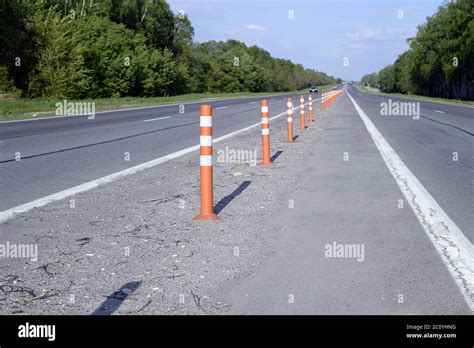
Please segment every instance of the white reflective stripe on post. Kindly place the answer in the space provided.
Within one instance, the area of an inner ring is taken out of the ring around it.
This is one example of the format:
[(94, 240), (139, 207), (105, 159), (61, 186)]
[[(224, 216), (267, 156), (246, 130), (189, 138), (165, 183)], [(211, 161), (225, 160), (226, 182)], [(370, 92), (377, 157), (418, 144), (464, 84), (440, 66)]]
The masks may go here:
[(304, 114), (304, 110), (302, 110), (304, 109), (300, 110), (300, 114), (303, 115)]
[(210, 116), (200, 116), (200, 127), (212, 127), (212, 117)]
[(292, 123), (293, 122), (291, 117), (289, 117), (288, 119), (287, 117), (287, 122), (290, 123)]
[(262, 124), (269, 124), (269, 119), (267, 118), (262, 118), (261, 121)]
[(300, 98), (300, 102), (303, 103), (304, 103), (304, 98)]
[(262, 128), (262, 135), (269, 135), (269, 129), (268, 128), (264, 128), (263, 130)]
[(261, 108), (261, 112), (264, 113), (268, 113), (268, 106), (262, 106)]
[(293, 114), (293, 110), (291, 109), (290, 108), (287, 112), (288, 115), (292, 114), (291, 115)]
[(312, 110), (313, 109), (312, 106), (309, 106), (309, 110)]
[(287, 102), (287, 107), (292, 107), (293, 105), (291, 102)]
[(200, 146), (212, 146), (212, 136), (200, 136)]
[(212, 166), (212, 155), (201, 155), (200, 158), (200, 166)]

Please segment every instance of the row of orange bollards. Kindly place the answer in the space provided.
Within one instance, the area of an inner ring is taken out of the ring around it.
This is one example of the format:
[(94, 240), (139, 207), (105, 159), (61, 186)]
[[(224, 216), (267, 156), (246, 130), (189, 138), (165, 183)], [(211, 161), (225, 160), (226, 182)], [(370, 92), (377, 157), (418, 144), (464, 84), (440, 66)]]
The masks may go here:
[[(200, 105), (200, 180), (201, 202), (201, 211), (193, 220), (220, 220), (213, 210), (213, 174), (212, 157), (213, 153), (212, 146), (212, 105)], [(262, 161), (260, 164), (266, 166), (271, 165), (270, 150), (269, 110), (268, 100), (261, 100), (261, 107), (262, 150)], [(289, 143), (293, 143), (293, 113), (294, 109), (291, 97), (287, 99), (287, 125), (288, 129), (287, 134)], [(321, 103), (322, 110), (325, 111), (330, 104), (343, 92), (341, 91), (333, 91), (322, 94)], [(300, 131), (304, 132), (306, 128), (305, 119), (305, 102), (304, 95), (300, 95)], [(308, 100), (308, 119), (310, 126), (314, 122), (312, 97), (310, 93)]]
[(332, 91), (325, 93), (322, 94), (322, 109), (323, 111), (327, 110), (328, 106), (334, 102), (334, 100), (342, 94), (342, 90), (335, 90), (337, 91)]

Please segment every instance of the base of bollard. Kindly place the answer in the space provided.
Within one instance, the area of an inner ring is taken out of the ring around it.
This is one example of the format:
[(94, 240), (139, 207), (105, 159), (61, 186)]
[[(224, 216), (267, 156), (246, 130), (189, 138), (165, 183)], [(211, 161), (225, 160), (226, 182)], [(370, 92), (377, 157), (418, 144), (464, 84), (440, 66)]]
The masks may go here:
[(200, 214), (193, 218), (193, 220), (200, 221), (211, 220), (216, 221), (221, 219), (215, 214), (213, 213), (200, 213)]
[(260, 162), (259, 164), (261, 165), (268, 166), (272, 164), (271, 162)]

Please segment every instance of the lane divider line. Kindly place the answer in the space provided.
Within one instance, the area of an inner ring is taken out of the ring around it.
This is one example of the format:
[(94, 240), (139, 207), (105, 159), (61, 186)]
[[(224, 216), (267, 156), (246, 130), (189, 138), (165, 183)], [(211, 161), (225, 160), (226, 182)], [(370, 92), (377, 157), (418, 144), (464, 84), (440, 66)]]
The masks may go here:
[(227, 109), (228, 107), (229, 106), (224, 106), (222, 107), (217, 107), (216, 110), (218, 110)]
[(436, 110), (433, 111), (444, 114), (446, 112), (439, 110), (434, 109)]
[(150, 119), (144, 120), (144, 122), (148, 122), (160, 120), (167, 119), (171, 117), (169, 116), (165, 116), (167, 117), (162, 117)]
[(347, 93), (381, 155), (389, 170), (419, 221), (424, 230), (450, 272), (471, 310), (474, 311), (474, 249), (472, 244), (410, 170), (378, 130), (366, 114), (348, 92)]

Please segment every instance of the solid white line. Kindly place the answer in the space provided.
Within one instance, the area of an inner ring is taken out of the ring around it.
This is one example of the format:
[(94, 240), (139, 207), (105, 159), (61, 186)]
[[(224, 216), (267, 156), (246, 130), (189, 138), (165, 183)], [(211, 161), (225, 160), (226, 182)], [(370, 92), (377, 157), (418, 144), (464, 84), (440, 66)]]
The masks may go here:
[(472, 244), (462, 232), (419, 181), (393, 149), (349, 93), (347, 93), (372, 138), (387, 166), (429, 238), (453, 277), (471, 310), (474, 310), (474, 249)]
[(167, 119), (171, 117), (169, 116), (165, 116), (167, 117), (162, 117), (151, 119), (144, 120), (144, 122), (149, 122), (158, 120)]
[[(12, 218), (18, 214), (24, 213), (38, 207), (44, 206), (50, 203), (61, 200), (79, 193), (85, 192), (92, 189), (111, 182), (123, 177), (134, 174), (141, 171), (158, 165), (180, 157), (191, 152), (196, 151), (200, 148), (200, 145), (196, 145), (181, 150), (135, 166), (103, 177), (59, 192), (47, 196), (0, 212), (0, 224)], [(233, 137), (256, 127), (261, 127), (261, 123), (259, 122), (252, 125), (230, 133), (215, 139), (213, 139), (213, 143), (217, 143), (226, 139)], [(273, 120), (286, 115), (286, 111), (269, 118)], [(201, 121), (204, 117), (200, 117)]]
[(248, 104), (256, 104), (258, 102), (254, 101), (256, 102), (251, 102)]
[(222, 107), (217, 107), (216, 110), (227, 109), (228, 107), (229, 106), (226, 106)]
[(445, 112), (440, 110), (436, 110), (436, 108), (434, 111), (439, 113), (443, 113), (444, 115)]

